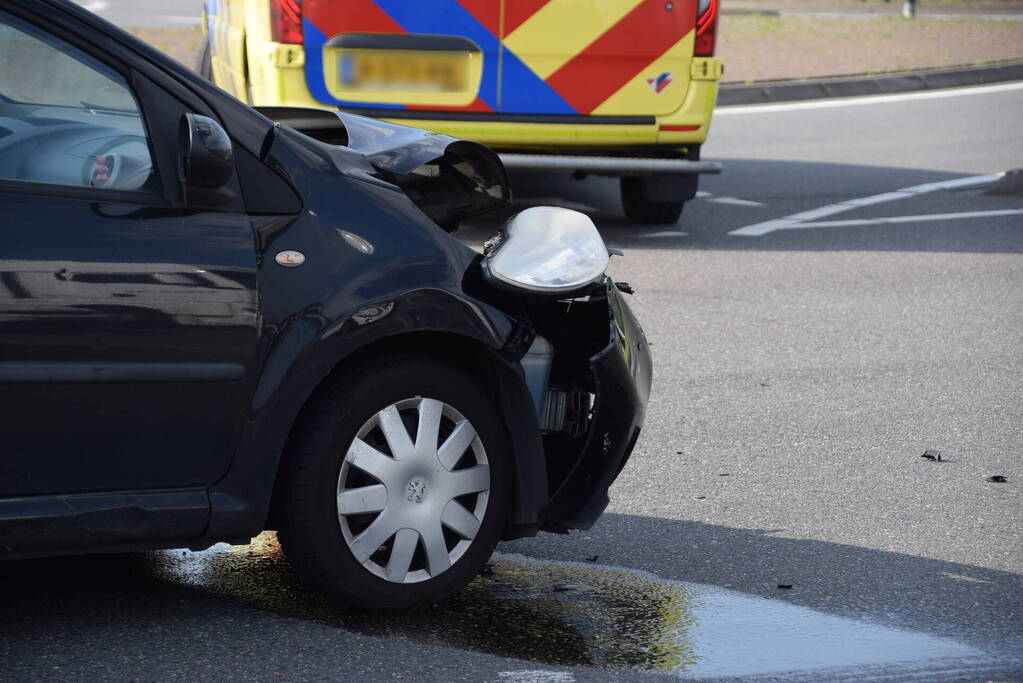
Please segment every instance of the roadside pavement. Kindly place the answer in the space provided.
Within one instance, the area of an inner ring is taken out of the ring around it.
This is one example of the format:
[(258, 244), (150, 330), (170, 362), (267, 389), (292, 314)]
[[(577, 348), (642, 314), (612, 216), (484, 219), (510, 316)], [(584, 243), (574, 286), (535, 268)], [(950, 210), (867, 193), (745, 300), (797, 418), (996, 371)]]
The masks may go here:
[(1023, 80), (1023, 0), (996, 2), (917, 2), (916, 20), (901, 18), (902, 1), (860, 0), (726, 0), (722, 5), (717, 52), (726, 66), (717, 105), (721, 106), (899, 93)]

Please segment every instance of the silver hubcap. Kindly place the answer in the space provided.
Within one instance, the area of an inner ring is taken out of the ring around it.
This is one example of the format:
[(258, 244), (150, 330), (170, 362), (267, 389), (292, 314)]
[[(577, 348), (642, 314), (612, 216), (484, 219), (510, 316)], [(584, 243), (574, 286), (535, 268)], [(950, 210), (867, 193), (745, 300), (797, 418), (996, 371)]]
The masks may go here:
[(369, 572), (394, 583), (410, 583), (427, 580), (447, 570), (466, 552), (479, 530), (487, 508), (490, 486), (490, 472), (484, 448), (471, 423), (450, 405), (434, 399), (414, 397), (393, 404), (375, 414), (360, 428), (344, 459), (337, 483), (337, 510), (342, 534), (353, 555)]

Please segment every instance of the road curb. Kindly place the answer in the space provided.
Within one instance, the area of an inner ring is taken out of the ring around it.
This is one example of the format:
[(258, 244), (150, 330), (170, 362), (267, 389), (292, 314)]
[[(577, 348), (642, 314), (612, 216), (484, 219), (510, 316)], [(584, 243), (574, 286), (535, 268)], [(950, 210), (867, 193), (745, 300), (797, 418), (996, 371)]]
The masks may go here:
[(733, 8), (721, 8), (721, 15), (758, 16), (771, 16), (776, 17), (781, 16), (781, 12), (777, 10), (765, 9)]
[(982, 66), (926, 70), (870, 76), (771, 81), (748, 84), (724, 84), (720, 87), (717, 102), (718, 106), (753, 104), (897, 93), (966, 86), (1006, 81), (1023, 80), (1023, 59)]

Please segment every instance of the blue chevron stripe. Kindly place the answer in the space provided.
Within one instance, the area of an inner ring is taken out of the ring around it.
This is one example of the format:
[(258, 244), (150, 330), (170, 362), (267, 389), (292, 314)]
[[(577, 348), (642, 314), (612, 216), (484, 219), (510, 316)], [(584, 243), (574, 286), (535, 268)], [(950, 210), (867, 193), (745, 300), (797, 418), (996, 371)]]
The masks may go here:
[(491, 33), (474, 17), (454, 0), (435, 0), (410, 2), (406, 0), (373, 0), (376, 4), (408, 33), (419, 33), (463, 36), (473, 41), (482, 49), (484, 57), (483, 70), (478, 96), (490, 107), (496, 111), (498, 103), (498, 66), (497, 57), (500, 45), (498, 39)]
[(337, 106), (367, 107), (379, 109), (405, 109), (404, 105), (397, 104), (336, 99), (328, 90), (325, 81), (323, 62), (323, 47), (329, 38), (307, 19), (303, 17), (303, 40), (305, 51), (305, 65), (304, 69), (307, 86), (315, 99), (322, 103)]
[(500, 111), (506, 113), (576, 114), (576, 110), (552, 88), (542, 80), (512, 52), (505, 46), (503, 55), (502, 90), (500, 101)]
[(503, 71), (500, 76), (501, 92), (498, 94), (498, 71), (497, 56), (501, 47), (498, 39), (469, 12), (455, 0), (435, 0), (411, 2), (407, 0), (373, 0), (377, 5), (409, 33), (443, 34), (464, 36), (476, 42), (484, 52), (485, 58), (479, 97), (496, 111), (526, 111), (533, 113), (571, 114), (576, 112), (566, 101), (505, 47), (502, 57)]

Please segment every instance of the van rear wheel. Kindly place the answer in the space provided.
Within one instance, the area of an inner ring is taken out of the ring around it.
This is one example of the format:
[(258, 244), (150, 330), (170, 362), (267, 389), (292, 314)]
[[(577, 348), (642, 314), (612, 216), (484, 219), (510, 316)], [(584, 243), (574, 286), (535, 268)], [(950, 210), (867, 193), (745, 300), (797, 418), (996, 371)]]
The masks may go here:
[(624, 213), (629, 220), (640, 223), (649, 224), (674, 224), (679, 220), (685, 201), (652, 201), (647, 198), (649, 196), (648, 185), (652, 179), (645, 177), (624, 177), (620, 179), (621, 197)]

